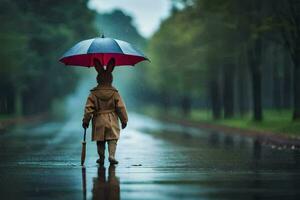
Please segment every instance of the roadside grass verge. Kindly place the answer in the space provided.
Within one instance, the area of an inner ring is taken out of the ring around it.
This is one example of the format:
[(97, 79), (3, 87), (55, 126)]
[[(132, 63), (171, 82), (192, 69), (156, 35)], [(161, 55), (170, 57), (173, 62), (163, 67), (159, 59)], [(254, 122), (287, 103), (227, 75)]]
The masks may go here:
[(296, 122), (292, 121), (292, 110), (282, 110), (278, 111), (274, 110), (264, 110), (264, 118), (262, 122), (253, 121), (250, 113), (243, 115), (245, 116), (236, 117), (229, 119), (213, 120), (211, 111), (207, 110), (194, 109), (188, 116), (184, 116), (180, 110), (176, 108), (169, 109), (164, 111), (158, 107), (152, 106), (144, 107), (140, 112), (153, 117), (163, 118), (167, 118), (191, 121), (193, 122), (204, 123), (216, 124), (223, 125), (230, 127), (238, 128), (242, 129), (258, 131), (267, 132), (275, 134), (286, 135), (290, 137), (300, 137), (300, 121)]

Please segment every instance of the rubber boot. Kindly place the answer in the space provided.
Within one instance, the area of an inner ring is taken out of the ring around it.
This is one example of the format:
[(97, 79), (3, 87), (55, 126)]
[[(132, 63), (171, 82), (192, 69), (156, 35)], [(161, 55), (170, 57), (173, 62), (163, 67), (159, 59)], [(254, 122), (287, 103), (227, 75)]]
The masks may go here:
[(109, 140), (108, 143), (109, 156), (109, 160), (110, 164), (115, 165), (113, 164), (118, 164), (118, 162), (115, 158), (116, 147), (117, 145), (117, 140)]
[(105, 153), (105, 141), (97, 141), (97, 149), (99, 157), (100, 158), (96, 161), (99, 165), (103, 166), (104, 165)]

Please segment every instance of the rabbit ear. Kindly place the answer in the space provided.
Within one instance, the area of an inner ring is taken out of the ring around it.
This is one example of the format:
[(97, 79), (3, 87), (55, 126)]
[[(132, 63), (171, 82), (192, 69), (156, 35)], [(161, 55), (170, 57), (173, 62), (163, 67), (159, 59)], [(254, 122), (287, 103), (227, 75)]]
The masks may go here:
[(96, 70), (99, 74), (104, 72), (104, 68), (100, 61), (100, 59), (99, 61), (96, 57), (95, 59), (94, 57), (93, 62)]
[(110, 73), (114, 70), (115, 64), (115, 59), (113, 58), (111, 58), (108, 63), (107, 66), (108, 73), (109, 71)]

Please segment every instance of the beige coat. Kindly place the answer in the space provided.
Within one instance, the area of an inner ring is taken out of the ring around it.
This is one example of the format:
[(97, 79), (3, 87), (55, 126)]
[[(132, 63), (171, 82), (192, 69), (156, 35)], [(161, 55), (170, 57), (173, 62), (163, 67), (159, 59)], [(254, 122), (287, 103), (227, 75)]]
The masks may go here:
[(127, 113), (124, 102), (118, 92), (113, 86), (105, 85), (99, 85), (92, 89), (86, 103), (84, 114), (83, 122), (88, 124), (92, 118), (92, 141), (103, 141), (107, 140), (118, 139), (120, 135), (120, 131), (119, 118), (122, 123), (127, 123), (128, 119)]

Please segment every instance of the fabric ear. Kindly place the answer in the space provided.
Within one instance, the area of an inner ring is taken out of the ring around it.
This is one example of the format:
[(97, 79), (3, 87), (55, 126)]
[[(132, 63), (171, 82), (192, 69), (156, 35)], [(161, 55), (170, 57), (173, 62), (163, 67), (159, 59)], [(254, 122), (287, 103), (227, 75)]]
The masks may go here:
[(104, 72), (104, 68), (100, 61), (101, 60), (99, 60), (96, 58), (93, 59), (94, 66), (97, 72), (99, 73), (103, 73)]
[(113, 58), (111, 58), (108, 63), (107, 66), (108, 73), (109, 71), (110, 73), (114, 70), (115, 64), (115, 59)]

